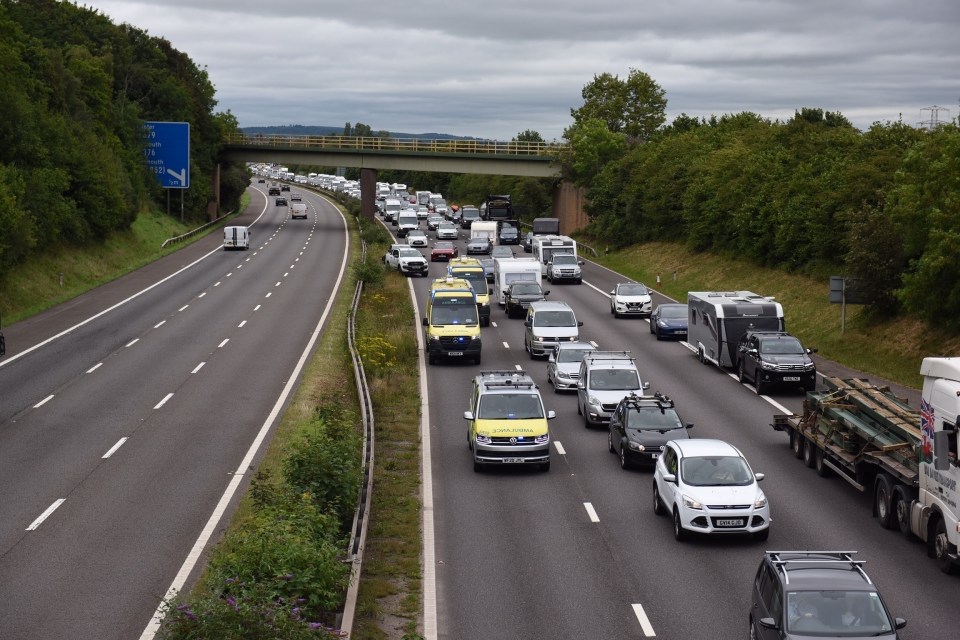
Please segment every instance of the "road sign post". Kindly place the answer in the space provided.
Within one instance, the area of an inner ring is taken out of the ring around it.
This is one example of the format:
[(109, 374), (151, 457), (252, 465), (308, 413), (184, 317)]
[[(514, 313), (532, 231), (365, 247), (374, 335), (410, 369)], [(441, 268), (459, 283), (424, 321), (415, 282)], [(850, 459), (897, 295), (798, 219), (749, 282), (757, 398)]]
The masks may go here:
[[(186, 122), (165, 122), (149, 121), (144, 123), (144, 135), (145, 143), (143, 151), (146, 163), (163, 189), (188, 189), (190, 184), (190, 125)], [(183, 191), (181, 191), (181, 222), (183, 219)], [(168, 192), (168, 214), (169, 212), (169, 190)]]

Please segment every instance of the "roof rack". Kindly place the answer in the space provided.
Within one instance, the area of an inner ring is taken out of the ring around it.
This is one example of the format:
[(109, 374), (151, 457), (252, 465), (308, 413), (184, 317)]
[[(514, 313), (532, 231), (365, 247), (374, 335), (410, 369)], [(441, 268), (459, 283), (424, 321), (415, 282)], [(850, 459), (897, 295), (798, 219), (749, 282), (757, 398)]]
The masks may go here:
[(585, 359), (589, 359), (591, 362), (599, 360), (630, 360), (631, 362), (635, 360), (630, 351), (625, 350), (617, 351), (602, 351), (596, 350), (590, 352), (584, 356)]
[(652, 395), (637, 395), (634, 391), (624, 398), (629, 403), (637, 404), (638, 405), (644, 401), (655, 402), (662, 412), (665, 408), (672, 408), (676, 405), (671, 398), (660, 392), (656, 392)]
[[(784, 577), (785, 584), (789, 584), (788, 565), (801, 565), (839, 563), (845, 564), (857, 570), (868, 584), (873, 584), (862, 568), (866, 561), (856, 560), (852, 558), (858, 551), (769, 551), (765, 553), (771, 557), (771, 561), (777, 571), (781, 572)], [(804, 556), (792, 558), (780, 559), (780, 555)]]

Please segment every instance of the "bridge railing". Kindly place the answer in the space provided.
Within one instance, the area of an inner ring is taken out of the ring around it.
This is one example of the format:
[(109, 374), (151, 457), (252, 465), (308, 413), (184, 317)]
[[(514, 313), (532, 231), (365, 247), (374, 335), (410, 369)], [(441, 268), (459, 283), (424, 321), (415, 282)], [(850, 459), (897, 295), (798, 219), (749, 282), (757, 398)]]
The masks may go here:
[(273, 149), (333, 150), (352, 151), (467, 154), (478, 155), (553, 157), (567, 148), (566, 144), (551, 142), (505, 141), (468, 139), (440, 139), (394, 138), (340, 136), (296, 136), (234, 133), (227, 136), (225, 143), (229, 145), (260, 146)]

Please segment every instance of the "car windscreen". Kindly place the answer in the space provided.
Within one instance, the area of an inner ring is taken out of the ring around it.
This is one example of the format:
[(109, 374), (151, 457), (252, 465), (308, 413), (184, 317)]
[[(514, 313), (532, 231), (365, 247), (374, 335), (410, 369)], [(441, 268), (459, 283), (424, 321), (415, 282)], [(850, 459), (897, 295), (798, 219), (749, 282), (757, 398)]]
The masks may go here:
[(629, 428), (644, 430), (666, 430), (683, 428), (684, 426), (675, 410), (671, 409), (661, 409), (652, 405), (651, 407), (645, 407), (631, 408), (628, 413), (627, 424)]
[(790, 338), (779, 338), (777, 339), (760, 341), (760, 352), (765, 354), (782, 355), (799, 355), (805, 352), (798, 340)]
[(514, 283), (513, 286), (512, 291), (514, 295), (525, 295), (536, 294), (538, 295), (542, 293), (541, 287), (535, 283)]
[(453, 243), (449, 242), (437, 242), (434, 246), (435, 249), (440, 250), (452, 250), (454, 247)]
[(753, 483), (753, 474), (743, 458), (736, 456), (703, 456), (699, 457), (689, 457), (682, 459), (680, 467), (681, 477), (684, 483), (694, 486), (744, 486)]
[(414, 249), (402, 249), (398, 251), (400, 257), (416, 257), (423, 258), (422, 254), (418, 251)]
[(788, 591), (786, 595), (787, 632), (804, 636), (826, 636), (831, 638), (846, 637), (868, 637), (893, 633), (893, 626), (878, 594), (871, 591), (855, 591), (824, 590), (820, 591)]
[(535, 419), (544, 417), (543, 408), (539, 395), (532, 393), (498, 393), (480, 396), (477, 419)]
[(688, 310), (686, 305), (660, 305), (660, 317), (663, 318), (675, 319), (688, 318)]
[(535, 314), (534, 319), (534, 325), (540, 327), (576, 327), (576, 320), (572, 311), (556, 310), (558, 311), (541, 311)]
[(450, 325), (474, 325), (478, 324), (478, 314), (476, 304), (466, 299), (453, 299), (446, 298), (435, 302), (432, 309), (430, 320), (430, 324), (435, 326)]
[(639, 376), (636, 370), (630, 369), (596, 369), (590, 375), (590, 382), (589, 387), (591, 390), (602, 391), (606, 390), (617, 391), (635, 390), (640, 389), (640, 383)]
[(648, 295), (649, 292), (645, 286), (641, 284), (623, 284), (618, 289), (618, 294), (625, 296), (637, 296)]
[(488, 294), (488, 286), (484, 272), (478, 271), (461, 272), (456, 273), (457, 277), (465, 278), (469, 282), (477, 295), (483, 295)]
[(581, 362), (584, 356), (592, 351), (592, 349), (560, 349), (557, 361), (561, 363), (577, 363)]
[(576, 264), (577, 260), (575, 256), (571, 254), (555, 254), (552, 259), (553, 264), (557, 265), (572, 264)]

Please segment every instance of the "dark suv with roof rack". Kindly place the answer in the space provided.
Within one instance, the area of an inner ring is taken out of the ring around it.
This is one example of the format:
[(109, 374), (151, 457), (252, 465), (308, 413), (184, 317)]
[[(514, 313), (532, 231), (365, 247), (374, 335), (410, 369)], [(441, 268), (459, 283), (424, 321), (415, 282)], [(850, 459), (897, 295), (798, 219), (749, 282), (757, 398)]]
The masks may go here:
[(655, 465), (666, 443), (672, 440), (689, 438), (688, 430), (692, 428), (693, 424), (683, 422), (674, 407), (674, 402), (668, 397), (658, 392), (651, 396), (631, 394), (622, 399), (610, 419), (608, 437), (608, 448), (611, 453), (618, 454), (622, 468), (627, 469), (635, 465)]
[(896, 631), (906, 626), (906, 621), (900, 618), (892, 619), (876, 587), (863, 569), (864, 562), (853, 559), (856, 551), (767, 551), (759, 566), (752, 591), (752, 607), (749, 617), (750, 639), (779, 640), (815, 637), (832, 639), (862, 637), (894, 639), (900, 637)]

